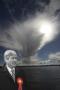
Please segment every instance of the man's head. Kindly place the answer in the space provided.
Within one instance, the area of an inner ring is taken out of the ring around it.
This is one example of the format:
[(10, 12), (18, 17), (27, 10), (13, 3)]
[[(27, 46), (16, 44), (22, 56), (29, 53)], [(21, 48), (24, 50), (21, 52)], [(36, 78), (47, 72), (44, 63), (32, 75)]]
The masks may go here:
[(17, 56), (16, 52), (13, 50), (6, 50), (4, 54), (4, 60), (6, 64), (7, 66), (8, 64), (8, 67), (12, 68), (16, 66)]

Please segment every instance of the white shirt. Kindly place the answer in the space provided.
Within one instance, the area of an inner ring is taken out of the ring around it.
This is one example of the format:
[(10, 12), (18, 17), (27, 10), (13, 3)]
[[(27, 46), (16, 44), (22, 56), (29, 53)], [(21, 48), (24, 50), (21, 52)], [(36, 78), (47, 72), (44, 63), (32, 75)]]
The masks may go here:
[(7, 64), (6, 66), (8, 70), (8, 71), (13, 78), (14, 82), (15, 80), (15, 68), (11, 69), (10, 66), (9, 68)]

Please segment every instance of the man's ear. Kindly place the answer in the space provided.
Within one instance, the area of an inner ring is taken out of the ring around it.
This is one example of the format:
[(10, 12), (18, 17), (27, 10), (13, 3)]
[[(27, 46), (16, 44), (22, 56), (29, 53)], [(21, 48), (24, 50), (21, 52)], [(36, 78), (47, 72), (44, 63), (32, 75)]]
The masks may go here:
[(7, 54), (6, 59), (7, 60), (9, 60), (9, 56)]

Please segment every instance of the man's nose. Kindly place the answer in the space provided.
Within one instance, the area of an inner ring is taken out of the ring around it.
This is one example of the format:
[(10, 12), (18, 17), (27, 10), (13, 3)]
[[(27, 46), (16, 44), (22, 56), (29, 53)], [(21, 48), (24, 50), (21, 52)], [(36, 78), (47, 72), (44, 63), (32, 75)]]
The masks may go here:
[(13, 61), (12, 64), (15, 65), (16, 65), (16, 61)]
[(16, 58), (15, 60), (14, 58), (13, 62), (17, 62)]

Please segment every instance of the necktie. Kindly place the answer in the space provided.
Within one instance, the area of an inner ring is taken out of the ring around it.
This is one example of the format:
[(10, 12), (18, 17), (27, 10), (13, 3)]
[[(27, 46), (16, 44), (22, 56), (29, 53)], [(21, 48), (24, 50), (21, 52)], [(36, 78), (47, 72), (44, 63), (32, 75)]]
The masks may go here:
[(15, 68), (14, 68), (10, 71), (12, 71), (12, 77), (15, 83)]

